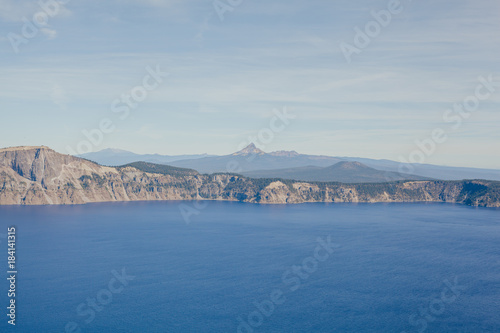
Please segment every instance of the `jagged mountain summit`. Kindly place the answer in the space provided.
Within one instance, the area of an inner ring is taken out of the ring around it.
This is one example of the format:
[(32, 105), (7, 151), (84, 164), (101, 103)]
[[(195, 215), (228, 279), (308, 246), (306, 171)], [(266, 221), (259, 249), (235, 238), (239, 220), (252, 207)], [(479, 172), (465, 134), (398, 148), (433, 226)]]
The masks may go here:
[(300, 154), (295, 151), (286, 151), (284, 150), (267, 153), (260, 149), (256, 147), (255, 143), (250, 143), (250, 144), (241, 150), (235, 153), (234, 153), (230, 155), (236, 156), (241, 155), (245, 156), (250, 155), (262, 155), (266, 154), (274, 156), (289, 157), (296, 157), (300, 155)]
[(271, 152), (270, 154), (274, 156), (294, 157), (296, 157), (300, 155), (298, 152), (294, 151), (289, 151), (281, 150), (279, 151)]
[(233, 156), (240, 156), (257, 155), (261, 155), (266, 154), (265, 152), (257, 148), (254, 143), (252, 143), (250, 144), (241, 150), (230, 155)]

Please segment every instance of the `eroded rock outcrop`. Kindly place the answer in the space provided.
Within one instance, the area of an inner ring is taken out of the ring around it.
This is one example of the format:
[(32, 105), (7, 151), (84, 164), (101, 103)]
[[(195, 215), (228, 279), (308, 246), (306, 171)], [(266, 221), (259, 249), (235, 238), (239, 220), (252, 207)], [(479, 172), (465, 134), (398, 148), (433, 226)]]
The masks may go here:
[(275, 179), (252, 179), (237, 175), (227, 174), (202, 175), (190, 170), (154, 165), (143, 167), (139, 165), (114, 168), (101, 166), (90, 161), (68, 155), (60, 154), (46, 147), (20, 147), (0, 149), (0, 204), (7, 205), (78, 204), (93, 202), (155, 200), (226, 200), (273, 204), (316, 202), (440, 202), (461, 203), (474, 206), (500, 207), (500, 182), (479, 180), (465, 181), (412, 181), (388, 183), (353, 184), (331, 183), (313, 183)]

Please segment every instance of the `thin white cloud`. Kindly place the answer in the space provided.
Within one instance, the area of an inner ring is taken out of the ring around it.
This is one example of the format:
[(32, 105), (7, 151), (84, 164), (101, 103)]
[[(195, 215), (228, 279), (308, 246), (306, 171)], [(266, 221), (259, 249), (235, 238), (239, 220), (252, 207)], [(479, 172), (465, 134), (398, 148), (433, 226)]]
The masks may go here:
[(169, 8), (175, 6), (185, 5), (187, 3), (193, 2), (196, 0), (118, 0), (118, 2), (125, 3), (135, 3), (135, 4), (147, 6), (159, 8)]
[(182, 1), (176, 0), (134, 0), (137, 2), (143, 4), (145, 4), (158, 7), (168, 7), (181, 2)]
[(158, 130), (153, 127), (154, 126), (148, 125), (142, 125), (139, 130), (135, 132), (137, 135), (149, 138), (149, 139), (158, 140), (163, 139), (165, 135), (165, 131)]
[(54, 39), (55, 39), (57, 35), (57, 31), (53, 29), (47, 28), (42, 28), (41, 31), (49, 40)]

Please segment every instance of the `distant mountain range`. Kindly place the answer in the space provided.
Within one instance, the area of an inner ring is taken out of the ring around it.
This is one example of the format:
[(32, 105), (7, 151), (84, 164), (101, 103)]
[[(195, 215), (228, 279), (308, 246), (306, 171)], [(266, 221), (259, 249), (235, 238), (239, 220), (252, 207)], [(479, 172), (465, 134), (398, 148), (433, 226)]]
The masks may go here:
[(105, 166), (117, 166), (140, 161), (161, 164), (167, 164), (174, 161), (181, 160), (197, 159), (201, 158), (215, 156), (213, 155), (202, 154), (192, 155), (177, 155), (173, 156), (156, 154), (137, 154), (129, 151), (118, 149), (105, 149), (100, 151), (78, 155), (76, 156), (93, 161)]
[[(381, 160), (353, 157), (333, 157), (329, 156), (300, 154), (295, 151), (279, 151), (267, 153), (257, 148), (253, 143), (233, 154), (221, 156), (209, 155), (186, 155), (168, 156), (155, 154), (151, 155), (141, 155), (121, 150), (107, 149), (94, 153), (84, 154), (79, 156), (103, 165), (116, 166), (141, 161), (160, 164), (166, 164), (177, 167), (193, 169), (201, 173), (223, 173), (227, 172), (243, 174), (250, 177), (275, 177), (299, 180), (363, 182), (376, 182), (405, 180), (438, 179), (445, 180), (484, 179), (500, 181), (500, 170), (441, 166), (425, 164), (407, 164), (389, 160)], [(359, 164), (343, 164), (333, 167), (340, 162), (355, 162)]]
[(386, 182), (389, 180), (395, 181), (404, 180), (431, 180), (428, 178), (409, 174), (405, 174), (394, 172), (377, 170), (358, 162), (342, 161), (328, 167), (324, 167), (310, 166), (293, 168), (269, 170), (260, 170), (256, 171), (242, 172), (242, 175), (252, 178), (280, 178), (304, 181), (320, 181), (350, 183), (363, 183)]
[(239, 173), (258, 170), (269, 170), (308, 166), (314, 166), (327, 167), (342, 161), (342, 159), (334, 157), (323, 156), (305, 155), (294, 152), (288, 152), (282, 151), (267, 153), (255, 147), (254, 143), (250, 145), (238, 152), (225, 156), (207, 157), (199, 159), (185, 160), (178, 160), (169, 164), (179, 167), (194, 169), (201, 173), (209, 173), (228, 172)]
[(341, 157), (343, 160), (359, 162), (375, 169), (396, 172), (410, 173), (412, 174), (435, 179), (450, 180), (477, 179), (481, 179), (500, 180), (500, 170), (476, 168), (460, 167), (442, 166), (427, 164), (408, 164), (384, 159), (380, 160), (370, 159), (365, 158)]

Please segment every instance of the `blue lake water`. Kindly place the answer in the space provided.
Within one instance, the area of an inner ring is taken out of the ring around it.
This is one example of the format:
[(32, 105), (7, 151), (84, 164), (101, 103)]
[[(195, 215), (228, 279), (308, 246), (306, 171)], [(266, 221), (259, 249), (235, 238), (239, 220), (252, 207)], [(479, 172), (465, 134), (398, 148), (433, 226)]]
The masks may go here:
[(214, 202), (198, 207), (189, 224), (185, 223), (179, 207), (193, 207), (193, 203), (167, 202), (96, 203), (78, 206), (0, 207), (0, 270), (7, 277), (7, 226), (16, 225), (17, 245), (16, 328), (7, 325), (8, 283), (4, 277), (0, 284), (1, 332), (338, 332), (500, 332), (500, 210), (445, 204), (307, 204), (283, 206)]

